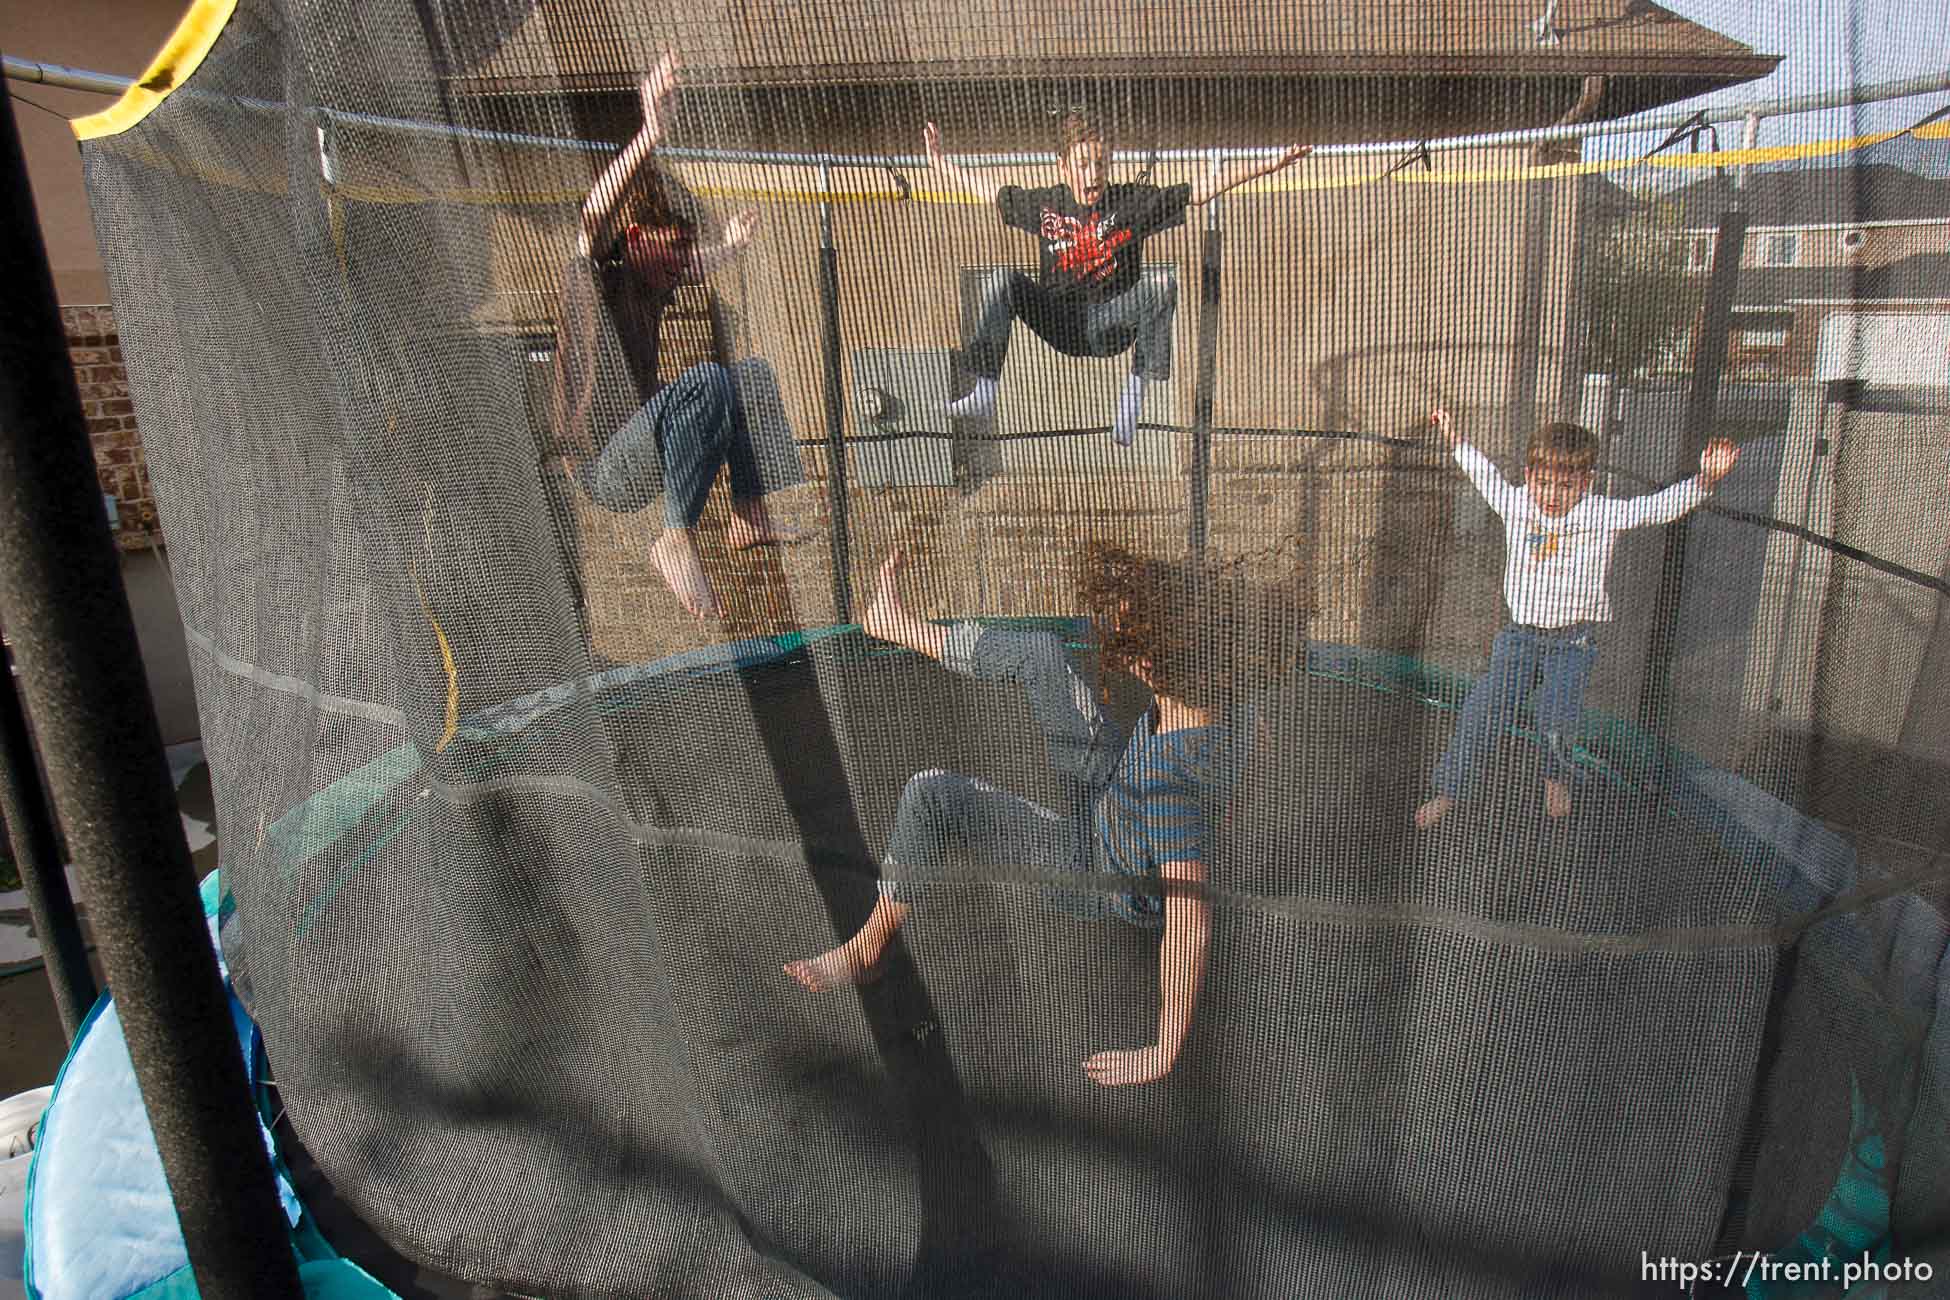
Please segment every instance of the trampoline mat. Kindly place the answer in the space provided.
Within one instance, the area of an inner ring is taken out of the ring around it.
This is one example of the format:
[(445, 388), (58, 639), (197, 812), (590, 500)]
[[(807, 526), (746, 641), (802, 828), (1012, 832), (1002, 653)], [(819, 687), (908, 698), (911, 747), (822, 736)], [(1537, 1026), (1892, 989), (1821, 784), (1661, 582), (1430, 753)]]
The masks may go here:
[[(1784, 869), (1592, 761), (1565, 820), (1543, 814), (1537, 749), (1516, 736), (1499, 746), (1475, 798), (1423, 833), (1409, 820), (1454, 716), (1413, 695), (1310, 674), (1268, 700), (1215, 862), (1212, 954), (1193, 1034), (1175, 1073), (1154, 1088), (1099, 1089), (1080, 1070), (1092, 1051), (1151, 1042), (1157, 1009), (1157, 936), (1054, 911), (1036, 877), (1008, 863), (971, 863), (915, 916), (884, 978), (858, 992), (806, 993), (780, 963), (827, 948), (864, 918), (902, 780), (931, 766), (960, 770), (1034, 798), (1055, 788), (1030, 718), (1013, 696), (850, 636), (744, 671), (667, 676), (578, 697), (519, 732), (472, 739), (399, 788), (288, 881), (236, 881), (252, 990), (295, 1129), (352, 1209), (414, 1259), (510, 1290), (623, 1295), (707, 1285), (717, 1294), (983, 1294), (1286, 1295), (1300, 1285), (1355, 1294), (1634, 1294), (1641, 1251), (1706, 1258), (1720, 1234), (1779, 976)], [(522, 767), (555, 730), (594, 726), (613, 743), (621, 802)], [(1777, 1217), (1808, 1223), (1829, 1189), (1817, 1177)]]

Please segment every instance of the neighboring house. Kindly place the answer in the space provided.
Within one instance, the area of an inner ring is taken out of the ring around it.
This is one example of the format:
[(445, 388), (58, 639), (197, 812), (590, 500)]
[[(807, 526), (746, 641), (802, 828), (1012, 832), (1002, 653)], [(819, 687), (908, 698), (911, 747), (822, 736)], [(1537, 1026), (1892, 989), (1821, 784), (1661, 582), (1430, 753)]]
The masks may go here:
[[(1855, 165), (1760, 171), (1751, 174), (1737, 196), (1750, 217), (1738, 284), (1729, 365), (1751, 377), (1804, 378), (1815, 375), (1825, 320), (1838, 313), (1919, 313), (1936, 317), (1950, 312), (1950, 181), (1881, 162), (1859, 162)], [(1716, 225), (1737, 197), (1731, 180), (1713, 176), (1665, 197), (1682, 206), (1689, 267), (1702, 275), (1711, 269)]]

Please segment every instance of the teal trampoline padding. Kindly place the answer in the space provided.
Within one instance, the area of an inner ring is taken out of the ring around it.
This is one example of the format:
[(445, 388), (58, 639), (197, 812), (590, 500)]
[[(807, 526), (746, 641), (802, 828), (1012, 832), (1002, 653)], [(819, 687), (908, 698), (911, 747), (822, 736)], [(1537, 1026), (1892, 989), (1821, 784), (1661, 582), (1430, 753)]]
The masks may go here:
[[(1865, 1261), (1879, 1266), (1891, 1263), (1894, 1250), (1891, 1228), (1891, 1194), (1886, 1166), (1885, 1142), (1875, 1110), (1863, 1100), (1858, 1080), (1851, 1075), (1851, 1130), (1833, 1191), (1814, 1222), (1787, 1247), (1770, 1253), (1770, 1258), (1779, 1263), (1815, 1265), (1827, 1259), (1837, 1277), (1844, 1261)], [(1750, 1281), (1746, 1287), (1747, 1300), (1794, 1300), (1833, 1293), (1835, 1283)], [(1866, 1300), (1887, 1294), (1887, 1286), (1864, 1283), (1849, 1292)]]
[[(462, 763), (483, 779), (511, 756), (521, 734), (582, 700), (595, 701), (606, 711), (628, 709), (637, 690), (701, 676), (752, 669), (800, 655), (815, 643), (860, 633), (851, 623), (768, 638), (754, 638), (688, 651), (645, 663), (607, 669), (485, 708), (460, 721), (453, 739)], [(266, 826), (266, 838), (286, 878), (366, 821), (374, 809), (424, 770), (424, 756), (415, 744), (405, 743), (341, 777)], [(312, 899), (302, 925), (308, 929), (350, 872), (342, 871)], [(410, 816), (394, 818), (351, 866), (351, 870), (411, 822)], [(907, 653), (892, 648), (877, 653)]]
[[(908, 657), (912, 651), (867, 641), (858, 624), (839, 624), (776, 637), (746, 639), (600, 671), (476, 711), (459, 722), (452, 745), (461, 751), (461, 766), (484, 779), (514, 751), (502, 748), (579, 701), (593, 702), (603, 714), (627, 711), (645, 690), (701, 677), (763, 668), (805, 655), (815, 646), (855, 637), (862, 658)], [(337, 779), (271, 823), (265, 832), (287, 874), (366, 822), (371, 811), (424, 769), (424, 756), (409, 742)], [(1456, 710), (1474, 679), (1467, 674), (1434, 666), (1412, 656), (1332, 644), (1314, 644), (1308, 651), (1306, 675), (1379, 691), (1409, 696), (1439, 709)], [(1682, 768), (1704, 765), (1703, 761), (1677, 750), (1622, 720), (1597, 717), (1591, 728), (1598, 740), (1575, 751), (1595, 773), (1621, 781), (1630, 773), (1656, 773), (1663, 763)], [(1082, 645), (1089, 625), (1080, 617), (981, 619), (988, 624), (1055, 631), (1074, 647)]]
[[(1837, 893), (1853, 875), (1853, 848), (1808, 850), (1808, 842), (1834, 836), (1757, 788), (1617, 717), (1590, 710), (1573, 758), (1595, 779), (1655, 796), (1666, 817), (1695, 820), (1801, 904), (1817, 892)], [(776, 637), (751, 638), (599, 671), (478, 710), (461, 720), (445, 756), (449, 779), (489, 781), (507, 769), (578, 702), (605, 717), (625, 713), (649, 695), (701, 678), (754, 671), (805, 659), (816, 646), (826, 646), (847, 661), (912, 656), (912, 651), (868, 639), (858, 624), (839, 624)], [(328, 912), (339, 891), (422, 814), (425, 805), (411, 783), (425, 780), (425, 757), (410, 741), (342, 776), (278, 818), (265, 832), (286, 880), (328, 848), (336, 847), (345, 859), (329, 878), (312, 887), (298, 925), (307, 934)], [(1470, 674), (1429, 664), (1413, 655), (1316, 642), (1307, 648), (1305, 677), (1413, 699), (1434, 710), (1458, 711), (1474, 679)], [(1090, 628), (1084, 617), (981, 619), (988, 624), (1053, 631), (1074, 647), (1083, 645)], [(1526, 708), (1510, 734), (1535, 742)], [(363, 837), (355, 852), (344, 840), (353, 833)]]
[[(101, 1036), (117, 1024), (112, 998), (104, 994), (83, 1021), (58, 1075), (26, 1186), (24, 1288), (33, 1300), (132, 1300), (136, 1297), (192, 1297), (198, 1293), (126, 1051)], [(264, 1131), (308, 1297), (388, 1297), (391, 1293), (333, 1250), (306, 1220), (265, 1127)], [(214, 948), (218, 929), (236, 908), (217, 871), (200, 883), (199, 896)], [(263, 1093), (256, 1026), (231, 992), (231, 1009), (253, 1086)], [(55, 1255), (36, 1264), (37, 1250)]]
[[(298, 1271), (302, 1292), (306, 1300), (399, 1300), (397, 1295), (368, 1275), (354, 1263), (341, 1257), (327, 1259), (299, 1260)], [(200, 1295), (190, 1267), (186, 1265), (179, 1271), (121, 1300), (197, 1300)]]
[(400, 746), (336, 781), (324, 791), (294, 808), (266, 827), (266, 838), (288, 877), (305, 862), (336, 843), (340, 836), (358, 824), (376, 803), (403, 782), (412, 778), (422, 767), (421, 755), (412, 744)]

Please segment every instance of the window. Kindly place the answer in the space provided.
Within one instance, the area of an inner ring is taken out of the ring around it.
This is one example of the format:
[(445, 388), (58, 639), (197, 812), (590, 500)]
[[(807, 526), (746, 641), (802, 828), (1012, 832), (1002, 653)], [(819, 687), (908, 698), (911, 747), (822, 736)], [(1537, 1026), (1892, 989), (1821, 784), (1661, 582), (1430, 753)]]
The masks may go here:
[(1790, 267), (1799, 264), (1800, 234), (1796, 231), (1763, 234), (1760, 238), (1758, 254), (1754, 264), (1763, 267)]
[(1734, 360), (1744, 373), (1765, 373), (1779, 358), (1790, 342), (1795, 319), (1793, 311), (1777, 309), (1736, 309), (1733, 321), (1734, 332), (1733, 343)]
[(1686, 247), (1686, 265), (1688, 270), (1702, 272), (1711, 269), (1716, 235), (1709, 233), (1688, 236)]

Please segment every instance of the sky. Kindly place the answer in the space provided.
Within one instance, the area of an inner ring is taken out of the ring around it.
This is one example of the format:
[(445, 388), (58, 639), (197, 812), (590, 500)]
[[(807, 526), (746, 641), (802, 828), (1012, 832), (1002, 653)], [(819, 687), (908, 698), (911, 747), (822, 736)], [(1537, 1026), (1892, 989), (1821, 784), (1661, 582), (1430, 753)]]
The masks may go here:
[[(1745, 43), (1756, 52), (1785, 56), (1776, 71), (1767, 78), (1670, 106), (1660, 112), (1776, 98), (1950, 71), (1950, 0), (1661, 0), (1664, 7), (1695, 23)], [(1900, 129), (1950, 101), (1948, 92), (1882, 103), (1767, 120), (1762, 122), (1757, 143), (1764, 146)], [(1631, 137), (1593, 148), (1598, 157), (1643, 152), (1662, 137)], [(1721, 148), (1738, 148), (1743, 127), (1734, 123), (1719, 127)]]

